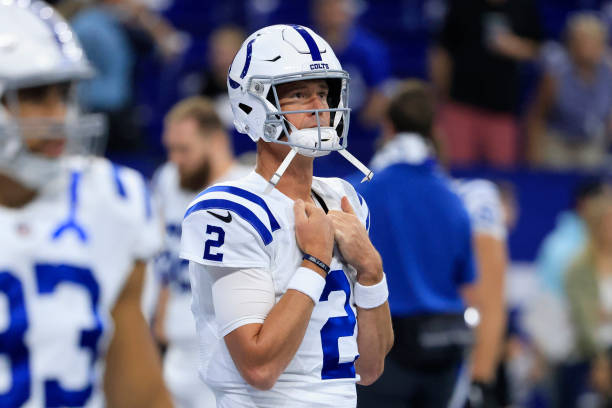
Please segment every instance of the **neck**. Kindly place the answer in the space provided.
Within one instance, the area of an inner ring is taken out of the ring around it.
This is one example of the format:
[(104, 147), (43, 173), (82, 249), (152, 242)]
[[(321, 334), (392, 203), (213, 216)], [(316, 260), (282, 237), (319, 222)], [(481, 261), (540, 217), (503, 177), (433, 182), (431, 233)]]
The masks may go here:
[(6, 175), (0, 173), (0, 206), (12, 208), (20, 208), (31, 202), (36, 197), (37, 193), (36, 191), (24, 186), (14, 179)]
[(590, 64), (584, 64), (586, 63), (581, 64), (577, 63), (579, 64), (576, 64), (576, 71), (579, 77), (588, 82), (592, 80), (595, 76), (596, 72), (596, 65)]
[(235, 164), (234, 160), (229, 152), (229, 148), (227, 149), (219, 149), (219, 151), (212, 156), (210, 179), (211, 184), (215, 182), (224, 176), (231, 168)]
[[(276, 186), (278, 190), (293, 200), (301, 199), (306, 202), (312, 202), (311, 189), (313, 173), (313, 158), (300, 155), (296, 155)], [(286, 155), (288, 149), (277, 146), (267, 146), (273, 143), (262, 142), (258, 147), (257, 160), (255, 171), (265, 179), (270, 180), (282, 162)]]

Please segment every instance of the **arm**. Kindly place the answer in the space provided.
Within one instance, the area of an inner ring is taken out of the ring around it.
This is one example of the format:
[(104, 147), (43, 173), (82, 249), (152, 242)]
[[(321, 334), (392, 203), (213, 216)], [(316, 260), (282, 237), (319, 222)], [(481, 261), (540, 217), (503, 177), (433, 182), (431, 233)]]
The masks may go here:
[[(290, 288), (271, 309), (262, 324), (246, 324), (227, 334), (224, 339), (233, 360), (245, 381), (256, 388), (264, 390), (272, 388), (281, 374), (293, 358), (303, 340), (314, 306), (313, 300), (303, 293)], [(333, 231), (331, 223), (321, 209), (298, 200), (294, 207), (296, 223), (296, 236), (299, 247), (305, 252), (311, 254), (329, 265), (332, 256), (333, 244)], [(302, 266), (312, 269), (325, 280), (326, 273), (311, 263), (303, 260)]]
[(599, 321), (599, 311), (597, 308), (598, 301), (593, 299), (593, 296), (597, 296), (597, 288), (593, 286), (596, 285), (587, 275), (593, 273), (584, 265), (573, 264), (567, 273), (565, 286), (572, 318), (572, 322), (576, 331), (576, 340), (581, 353), (591, 354), (599, 354), (602, 350), (595, 337), (595, 331)]
[(493, 40), (492, 46), (494, 51), (504, 56), (520, 61), (525, 61), (530, 60), (536, 57), (539, 47), (537, 42), (517, 35), (510, 32), (498, 33)]
[[(345, 260), (357, 270), (357, 280), (360, 285), (371, 286), (381, 281), (383, 277), (382, 261), (379, 254), (370, 241), (366, 230), (357, 217), (347, 198), (343, 196), (341, 205), (342, 211), (330, 211), (328, 215), (333, 222), (336, 242)], [(379, 306), (371, 309), (357, 308), (358, 332), (357, 342), (360, 355), (355, 364), (356, 370), (361, 377), (360, 385), (371, 385), (382, 374), (384, 367), (384, 358), (392, 347), (394, 338), (388, 301)]]
[(145, 262), (137, 261), (118, 299), (112, 312), (115, 326), (115, 332), (109, 348), (106, 360), (105, 383), (105, 392), (108, 406), (115, 407), (152, 407), (159, 408), (172, 406), (171, 400), (162, 380), (160, 361), (153, 340), (141, 311), (140, 299), (145, 269)]
[(153, 330), (154, 335), (157, 341), (165, 345), (169, 342), (166, 334), (165, 325), (167, 310), (167, 306), (169, 299), (170, 294), (169, 289), (167, 285), (163, 285), (160, 290), (154, 317)]
[(473, 353), (473, 361), (472, 376), (473, 380), (485, 383), (489, 383), (494, 380), (495, 374), (500, 353), (506, 320), (504, 286), (507, 257), (505, 241), (484, 233), (476, 233), (474, 239), (474, 245), (479, 273), (479, 281), (476, 287), (478, 293), (477, 300), (477, 307), (480, 311), (481, 321), (476, 332), (476, 343)]
[(538, 165), (542, 163), (542, 157), (544, 148), (543, 141), (546, 131), (546, 119), (552, 107), (555, 94), (555, 87), (553, 77), (549, 74), (545, 74), (542, 78), (533, 102), (528, 111), (526, 122), (528, 141), (528, 159), (532, 165)]
[(429, 50), (428, 54), (429, 76), (432, 82), (437, 98), (441, 101), (446, 100), (450, 92), (450, 85), (453, 67), (451, 58), (447, 50), (440, 46), (435, 46)]

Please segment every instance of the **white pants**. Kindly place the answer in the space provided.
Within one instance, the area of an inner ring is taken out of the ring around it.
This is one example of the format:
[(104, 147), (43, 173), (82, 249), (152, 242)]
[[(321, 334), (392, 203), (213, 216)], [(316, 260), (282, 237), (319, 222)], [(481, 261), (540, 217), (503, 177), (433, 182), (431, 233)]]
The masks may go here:
[(190, 347), (170, 345), (166, 351), (163, 370), (164, 379), (173, 399), (176, 408), (212, 408), (216, 407), (215, 396), (211, 389), (203, 382), (199, 378), (197, 370), (198, 353), (197, 346)]

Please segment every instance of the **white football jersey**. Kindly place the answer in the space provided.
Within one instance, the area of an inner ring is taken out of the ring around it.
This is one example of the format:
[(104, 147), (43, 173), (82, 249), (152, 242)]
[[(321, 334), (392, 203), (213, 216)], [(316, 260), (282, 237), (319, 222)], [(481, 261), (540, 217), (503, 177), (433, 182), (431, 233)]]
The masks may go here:
[(112, 336), (113, 326), (111, 311), (132, 269), (135, 259), (145, 259), (154, 254), (161, 244), (161, 232), (156, 222), (144, 179), (135, 171), (114, 165), (103, 159), (69, 159), (65, 174), (52, 180), (30, 204), (18, 209), (0, 207), (0, 371), (0, 407), (29, 407), (58, 406), (101, 407), (105, 405), (102, 385), (105, 353)]
[[(203, 380), (216, 390), (219, 406), (255, 407), (352, 407), (356, 405), (355, 383), (359, 380), (353, 363), (358, 358), (356, 309), (353, 298), (353, 289), (356, 278), (356, 271), (344, 262), (336, 248), (332, 259), (325, 289), (313, 311), (303, 340), (297, 352), (272, 389), (261, 391), (249, 386), (239, 374), (222, 337), (241, 324), (230, 329), (217, 327), (212, 299), (212, 280), (205, 267), (261, 268), (269, 272), (274, 283), (276, 303), (285, 292), (289, 282), (302, 261), (302, 254), (296, 242), (293, 207), (294, 201), (276, 189), (268, 189), (269, 183), (254, 171), (249, 176), (237, 181), (218, 184), (207, 189), (192, 202), (185, 215), (181, 246), (181, 257), (190, 261), (190, 274), (193, 296), (192, 310), (195, 318), (200, 344), (199, 372)], [(361, 221), (366, 225), (369, 220), (369, 213), (365, 203), (350, 184), (340, 179), (332, 178), (313, 178), (312, 190), (329, 210), (340, 210), (341, 198), (346, 195)], [(240, 324), (254, 323), (248, 319)]]
[(467, 210), (471, 220), (472, 230), (476, 233), (487, 234), (501, 240), (505, 239), (507, 234), (504, 219), (504, 212), (498, 190), (494, 183), (483, 179), (458, 179), (453, 181), (453, 188), (456, 193), (462, 200)]

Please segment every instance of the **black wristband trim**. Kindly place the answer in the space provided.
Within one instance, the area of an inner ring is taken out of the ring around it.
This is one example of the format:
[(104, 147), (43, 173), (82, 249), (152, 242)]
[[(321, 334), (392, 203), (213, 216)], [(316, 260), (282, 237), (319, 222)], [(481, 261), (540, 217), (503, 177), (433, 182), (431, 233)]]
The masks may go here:
[(304, 254), (303, 258), (302, 259), (313, 263), (323, 270), (324, 270), (327, 275), (330, 271), (330, 267), (322, 261), (319, 259), (309, 254)]

